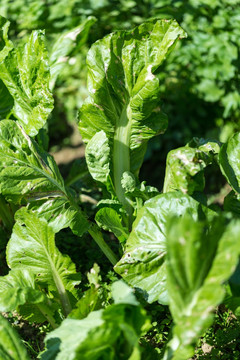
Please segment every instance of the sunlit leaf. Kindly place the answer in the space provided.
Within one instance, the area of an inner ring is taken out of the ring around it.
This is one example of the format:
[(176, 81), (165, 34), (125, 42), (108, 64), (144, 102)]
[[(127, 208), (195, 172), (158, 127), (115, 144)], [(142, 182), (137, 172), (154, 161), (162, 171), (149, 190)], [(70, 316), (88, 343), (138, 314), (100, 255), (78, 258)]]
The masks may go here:
[(11, 42), (7, 39), (7, 30), (9, 25), (4, 18), (1, 18), (4, 46), (0, 53), (0, 78), (6, 86), (14, 101), (13, 112), (19, 123), (30, 136), (36, 135), (46, 122), (49, 115), (53, 108), (53, 97), (49, 89), (50, 72), (48, 62), (48, 56), (44, 42), (44, 32), (39, 30), (32, 32), (26, 44), (15, 48)]
[(142, 292), (147, 301), (151, 303), (157, 301), (164, 304), (168, 303), (166, 280), (166, 266), (165, 262), (166, 250), (166, 221), (170, 215), (182, 216), (186, 213), (190, 213), (195, 220), (199, 220), (204, 219), (209, 216), (213, 216), (214, 213), (189, 196), (185, 195), (180, 192), (170, 192), (155, 197), (146, 202), (140, 211), (133, 225), (133, 229), (126, 243), (124, 255), (115, 267), (115, 271), (121, 275), (127, 282)]
[(183, 360), (191, 358), (194, 354), (194, 346), (199, 337), (203, 334), (213, 321), (213, 309), (223, 301), (225, 293), (223, 285), (229, 278), (237, 266), (239, 257), (240, 221), (233, 221), (228, 224), (226, 220), (220, 216), (210, 221), (197, 221), (190, 215), (188, 214), (181, 218), (174, 217), (169, 222), (167, 228), (167, 281), (170, 304), (170, 308), (175, 325), (173, 329), (173, 337), (168, 346), (164, 359)]

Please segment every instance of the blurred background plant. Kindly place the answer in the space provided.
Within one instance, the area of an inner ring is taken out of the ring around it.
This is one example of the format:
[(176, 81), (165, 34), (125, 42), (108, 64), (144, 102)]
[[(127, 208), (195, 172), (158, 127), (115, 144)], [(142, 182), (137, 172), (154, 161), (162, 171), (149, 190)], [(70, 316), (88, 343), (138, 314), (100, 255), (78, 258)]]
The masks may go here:
[(240, 34), (240, 9), (238, 0), (98, 0), (35, 0), (2, 0), (0, 4), (0, 14), (11, 20), (11, 30), (10, 34), (15, 41), (24, 41), (24, 37), (34, 29), (45, 29), (49, 49), (60, 34), (77, 26), (89, 16), (95, 16), (97, 20), (89, 32), (89, 37), (85, 36), (64, 60), (66, 64), (57, 81), (55, 89), (55, 109), (49, 120), (50, 147), (56, 144), (69, 144), (69, 136), (72, 129), (71, 124), (76, 121), (77, 112), (87, 95), (86, 80), (86, 55), (91, 44), (108, 33), (118, 29), (129, 29), (151, 17), (170, 18), (175, 18), (188, 33), (188, 38), (178, 43), (178, 49), (172, 53), (159, 70), (159, 76), (161, 80), (163, 107), (169, 118), (169, 129), (160, 141), (157, 137), (151, 142), (146, 155), (146, 165), (143, 169), (142, 178), (161, 188), (163, 175), (148, 170), (150, 166), (153, 170), (158, 164), (164, 174), (165, 159), (167, 152), (173, 148), (185, 145), (193, 136), (209, 138), (213, 137), (224, 142), (239, 126), (240, 105), (239, 82), (239, 73), (240, 61), (239, 56)]

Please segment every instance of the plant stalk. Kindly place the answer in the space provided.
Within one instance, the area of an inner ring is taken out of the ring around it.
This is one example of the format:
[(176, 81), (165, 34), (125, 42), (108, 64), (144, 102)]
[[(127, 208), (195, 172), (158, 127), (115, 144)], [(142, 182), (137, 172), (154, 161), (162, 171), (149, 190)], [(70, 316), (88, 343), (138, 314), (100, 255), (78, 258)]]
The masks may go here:
[[(129, 112), (131, 111), (130, 107), (126, 104), (116, 124), (114, 139), (113, 152), (113, 162), (114, 184), (117, 196), (119, 200), (123, 205), (128, 214), (130, 220), (131, 220), (133, 211), (132, 207), (126, 198), (124, 190), (121, 183), (123, 173), (131, 170), (130, 165), (130, 143), (131, 125), (130, 116)], [(128, 227), (131, 228), (131, 221), (129, 221)]]
[(67, 318), (68, 314), (72, 311), (72, 309), (68, 296), (67, 292), (61, 279), (57, 273), (57, 272), (54, 271), (54, 281), (56, 285), (59, 295), (60, 299), (63, 309), (64, 314)]
[(102, 251), (112, 264), (114, 266), (118, 261), (118, 260), (113, 252), (110, 248), (106, 243), (101, 232), (99, 230), (97, 226), (94, 223), (88, 231), (89, 233), (95, 241)]

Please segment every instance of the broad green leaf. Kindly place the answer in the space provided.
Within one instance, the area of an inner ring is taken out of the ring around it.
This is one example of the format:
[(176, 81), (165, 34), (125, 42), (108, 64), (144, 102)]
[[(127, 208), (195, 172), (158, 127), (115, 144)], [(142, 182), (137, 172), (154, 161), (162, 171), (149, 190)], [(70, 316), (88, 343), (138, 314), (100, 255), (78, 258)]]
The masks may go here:
[(29, 360), (30, 358), (28, 355), (26, 350), (17, 333), (12, 327), (8, 321), (8, 320), (3, 317), (0, 314), (0, 356), (1, 360)]
[[(32, 203), (37, 211), (48, 219), (52, 219), (53, 228), (58, 232), (63, 227), (70, 226), (73, 232), (80, 235), (87, 229), (88, 225), (87, 221), (81, 210), (76, 207), (73, 202), (69, 193), (64, 186), (64, 182), (57, 166), (52, 156), (40, 149), (36, 142), (30, 138), (16, 122), (9, 120), (4, 120), (0, 122), (0, 191), (7, 199), (17, 203), (24, 203), (28, 202)], [(39, 205), (38, 201), (43, 200), (50, 200), (37, 209)], [(51, 213), (53, 210), (58, 218), (53, 218)]]
[(68, 31), (63, 33), (59, 36), (54, 44), (52, 49), (50, 53), (49, 61), (51, 78), (50, 83), (50, 89), (53, 89), (57, 78), (61, 71), (63, 69), (68, 58), (76, 47), (79, 48), (87, 41), (88, 33), (92, 25), (96, 22), (96, 18), (90, 16), (78, 26)]
[(21, 316), (31, 322), (37, 322), (42, 323), (48, 320), (54, 328), (56, 325), (53, 314), (59, 307), (52, 303), (42, 291), (36, 285), (36, 275), (30, 271), (25, 269), (20, 270), (11, 270), (7, 276), (0, 277), (0, 311), (8, 312), (16, 309)]
[(194, 347), (198, 339), (207, 329), (211, 324), (213, 320), (213, 309), (223, 301), (225, 293), (223, 285), (229, 278), (234, 271), (238, 263), (240, 239), (240, 222), (239, 220), (228, 223), (220, 216), (208, 222), (204, 221), (198, 221), (188, 214), (181, 218), (174, 217), (168, 222), (167, 229), (167, 280), (170, 305), (170, 309), (174, 320), (173, 337), (169, 343), (164, 359), (183, 360), (191, 358), (194, 354)]
[(61, 176), (57, 166), (52, 156), (40, 149), (35, 141), (31, 139), (17, 123), (11, 120), (4, 120), (0, 122), (0, 192), (8, 198), (8, 199), (19, 202), (23, 199), (29, 200), (49, 197), (64, 196), (65, 194), (64, 182)]
[(33, 202), (29, 204), (28, 209), (47, 220), (48, 224), (53, 230), (55, 233), (59, 232), (62, 228), (70, 227), (72, 231), (76, 235), (81, 236), (87, 229), (89, 225), (85, 216), (81, 211), (64, 198), (52, 198), (54, 199), (42, 200)]
[(71, 311), (71, 304), (68, 296), (68, 292), (72, 293), (77, 299), (78, 297), (75, 287), (80, 281), (79, 274), (76, 273), (76, 269), (70, 258), (66, 255), (62, 255), (55, 245), (54, 234), (52, 229), (45, 220), (30, 212), (25, 208), (21, 208), (16, 214), (16, 224), (14, 225), (13, 232), (7, 247), (7, 261), (11, 269), (18, 270), (26, 269), (37, 275), (37, 281), (47, 284), (50, 290), (57, 291), (59, 297), (66, 315)]
[(181, 216), (186, 213), (192, 214), (193, 218), (197, 220), (204, 219), (209, 216), (213, 216), (213, 211), (209, 210), (192, 198), (179, 192), (171, 192), (154, 197), (147, 201), (140, 211), (133, 225), (133, 229), (126, 243), (124, 255), (115, 267), (115, 271), (122, 276), (125, 281), (142, 292), (147, 301), (150, 303), (157, 301), (163, 304), (168, 303), (167, 289), (166, 284), (166, 268), (165, 264), (166, 246), (166, 221), (170, 215)]
[(227, 143), (224, 144), (221, 148), (221, 150), (219, 156), (219, 161), (222, 173), (226, 178), (229, 184), (231, 185), (235, 192), (240, 193), (240, 166), (239, 162), (240, 154), (240, 133), (236, 133), (229, 139)]
[[(4, 23), (2, 28), (5, 44), (0, 53), (0, 78), (3, 82), (14, 99), (13, 113), (20, 124), (28, 134), (32, 136), (36, 135), (46, 122), (49, 114), (53, 108), (53, 97), (49, 90), (50, 72), (48, 62), (48, 56), (44, 42), (44, 32), (39, 30), (32, 32), (26, 44), (21, 47), (13, 48), (12, 43), (7, 40), (7, 33), (8, 23)], [(6, 20), (2, 18), (2, 23)]]
[[(132, 291), (124, 289), (124, 295), (126, 294), (125, 300), (110, 306), (104, 310), (95, 311), (91, 313), (84, 320), (68, 319), (64, 320), (59, 328), (47, 335), (46, 340), (46, 349), (41, 358), (43, 360), (62, 360), (69, 359), (76, 360), (81, 358), (83, 360), (111, 359), (117, 359), (120, 355), (122, 359), (141, 360), (141, 350), (139, 344), (139, 337), (144, 334), (150, 328), (150, 323), (146, 316), (145, 312), (129, 294)], [(121, 291), (123, 284), (119, 284), (120, 288), (117, 290), (118, 284), (114, 284), (115, 291)]]
[(203, 171), (206, 167), (214, 161), (216, 154), (218, 154), (220, 150), (220, 145), (216, 142), (211, 142), (201, 139), (194, 138), (190, 143), (183, 147), (170, 151), (167, 157), (166, 172), (163, 191), (166, 192), (174, 190), (180, 190), (185, 193), (192, 194), (196, 191), (203, 191), (205, 184), (204, 172)]
[(98, 211), (95, 217), (97, 224), (105, 230), (112, 232), (118, 239), (121, 243), (126, 241), (129, 235), (127, 228), (122, 225), (122, 221), (121, 217), (118, 213), (118, 212), (111, 208), (103, 208)]
[(8, 275), (0, 277), (0, 311), (9, 311), (16, 310), (19, 305), (23, 305), (27, 303), (35, 304), (43, 302), (47, 299), (41, 291), (36, 289), (35, 282), (35, 275), (27, 270), (11, 270)]
[(87, 60), (88, 68), (88, 85), (90, 96), (80, 110), (79, 119), (80, 117), (79, 127), (83, 140), (87, 143), (91, 142), (95, 134), (103, 130), (109, 142), (110, 152), (109, 166), (111, 179), (118, 199), (125, 205), (124, 193), (121, 183), (123, 172), (130, 171), (136, 176), (142, 163), (146, 148), (147, 141), (154, 136), (164, 132), (167, 126), (167, 119), (159, 107), (160, 95), (159, 81), (155, 74), (165, 58), (170, 53), (179, 37), (186, 37), (185, 33), (175, 21), (154, 19), (146, 22), (131, 31), (117, 31), (96, 42), (89, 51)]

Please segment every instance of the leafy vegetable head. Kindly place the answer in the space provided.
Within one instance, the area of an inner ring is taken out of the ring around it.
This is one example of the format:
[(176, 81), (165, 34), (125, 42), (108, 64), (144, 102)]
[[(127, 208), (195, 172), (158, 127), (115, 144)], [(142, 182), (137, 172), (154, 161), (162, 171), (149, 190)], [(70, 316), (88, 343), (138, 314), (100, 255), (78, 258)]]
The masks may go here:
[[(156, 75), (158, 68), (175, 45), (177, 38), (187, 36), (176, 21), (155, 19), (146, 22), (131, 31), (117, 31), (96, 42), (89, 51), (87, 60), (88, 66), (88, 84), (90, 95), (80, 111), (80, 119), (79, 126), (83, 139), (87, 143), (86, 156), (91, 174), (96, 180), (104, 183), (108, 188), (123, 204), (127, 206), (121, 182), (122, 174), (128, 170), (137, 175), (144, 157), (147, 141), (154, 136), (164, 132), (167, 126), (167, 119), (159, 106), (160, 96), (159, 80)], [(100, 162), (104, 166), (98, 166)]]

